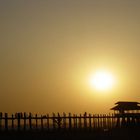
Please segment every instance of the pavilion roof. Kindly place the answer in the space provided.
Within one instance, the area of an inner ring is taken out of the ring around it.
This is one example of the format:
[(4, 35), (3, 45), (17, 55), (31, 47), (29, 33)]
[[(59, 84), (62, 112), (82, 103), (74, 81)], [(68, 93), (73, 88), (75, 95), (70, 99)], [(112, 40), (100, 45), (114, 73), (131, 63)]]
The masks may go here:
[(114, 107), (110, 109), (113, 110), (140, 110), (140, 106), (137, 105), (140, 104), (140, 103), (136, 102), (130, 102), (122, 101), (120, 102), (114, 103), (117, 105)]

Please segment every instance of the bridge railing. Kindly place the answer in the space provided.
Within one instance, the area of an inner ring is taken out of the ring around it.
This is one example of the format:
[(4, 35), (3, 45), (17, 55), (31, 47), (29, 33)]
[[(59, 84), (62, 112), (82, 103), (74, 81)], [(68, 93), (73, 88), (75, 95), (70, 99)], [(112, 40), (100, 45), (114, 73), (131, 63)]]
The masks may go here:
[(135, 116), (137, 117), (127, 116), (121, 116), (113, 114), (107, 114), (109, 115), (103, 114), (89, 114), (85, 112), (84, 114), (78, 114), (80, 115), (74, 114), (70, 114), (72, 113), (67, 114), (65, 113), (61, 114), (57, 113), (58, 114), (53, 113), (52, 115), (47, 114), (43, 115), (34, 114), (30, 113), (17, 113), (9, 115), (8, 113), (0, 113), (0, 130), (23, 130), (42, 129), (48, 130), (59, 129), (109, 129), (117, 127), (121, 127), (125, 124), (140, 124), (140, 115)]

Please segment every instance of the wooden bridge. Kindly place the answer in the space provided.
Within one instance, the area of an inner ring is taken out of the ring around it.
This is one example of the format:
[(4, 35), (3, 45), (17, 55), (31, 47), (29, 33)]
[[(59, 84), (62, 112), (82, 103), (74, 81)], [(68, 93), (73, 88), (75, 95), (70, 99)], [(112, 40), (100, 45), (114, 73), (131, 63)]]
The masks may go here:
[(102, 129), (106, 130), (111, 129), (116, 127), (135, 126), (140, 126), (140, 114), (138, 114), (135, 116), (122, 116), (114, 114), (110, 114), (106, 115), (106, 114), (101, 115), (97, 114), (87, 114), (86, 112), (83, 114), (78, 114), (80, 115), (68, 113), (70, 114), (68, 114), (64, 113), (60, 115), (58, 112), (57, 114), (53, 113), (52, 115), (47, 114), (45, 115), (41, 115), (29, 113), (17, 113), (9, 115), (8, 113), (0, 113), (0, 131), (7, 130), (28, 130), (41, 129), (46, 130), (65, 129), (90, 129)]

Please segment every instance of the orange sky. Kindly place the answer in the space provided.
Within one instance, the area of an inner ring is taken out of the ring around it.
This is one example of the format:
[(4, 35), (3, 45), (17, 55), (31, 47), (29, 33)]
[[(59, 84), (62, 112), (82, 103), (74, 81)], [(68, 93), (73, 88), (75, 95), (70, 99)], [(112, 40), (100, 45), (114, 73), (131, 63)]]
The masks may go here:
[[(139, 76), (140, 68), (140, 37), (140, 7), (140, 0), (65, 0), (56, 0), (36, 1), (32, 0), (28, 1), (9, 0), (5, 1), (4, 0), (0, 2), (0, 49), (0, 111), (5, 112), (17, 112), (28, 111), (42, 113), (63, 112), (84, 113), (82, 112), (101, 113), (108, 113), (110, 108), (119, 100), (123, 100), (140, 101), (140, 81), (139, 83), (140, 75)], [(87, 80), (91, 74), (99, 70), (107, 70), (113, 74), (117, 81), (113, 88), (106, 93), (91, 88)]]

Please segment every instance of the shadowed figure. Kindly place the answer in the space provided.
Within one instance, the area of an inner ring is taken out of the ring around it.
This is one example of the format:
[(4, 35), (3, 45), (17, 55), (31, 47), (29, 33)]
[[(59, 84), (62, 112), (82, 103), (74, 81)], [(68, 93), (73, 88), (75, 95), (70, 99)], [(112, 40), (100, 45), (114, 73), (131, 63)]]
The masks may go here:
[(55, 123), (57, 125), (59, 129), (61, 128), (62, 120), (62, 118), (58, 112), (57, 118), (54, 113), (53, 115), (53, 119), (54, 129), (55, 127)]

